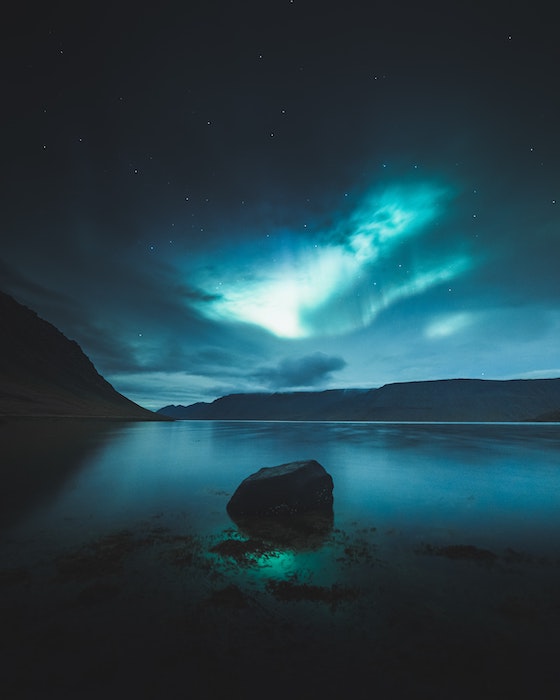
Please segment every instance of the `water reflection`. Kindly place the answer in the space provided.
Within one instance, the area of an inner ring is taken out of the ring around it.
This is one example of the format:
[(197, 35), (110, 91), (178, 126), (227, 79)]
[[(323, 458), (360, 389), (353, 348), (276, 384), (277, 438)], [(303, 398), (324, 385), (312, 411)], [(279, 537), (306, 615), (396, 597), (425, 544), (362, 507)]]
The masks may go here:
[(115, 429), (111, 423), (91, 420), (44, 420), (6, 420), (0, 422), (0, 441), (2, 452), (0, 475), (2, 486), (0, 490), (0, 528), (6, 527), (36, 508), (52, 499), (71, 475), (76, 473), (89, 460), (94, 458), (110, 433)]

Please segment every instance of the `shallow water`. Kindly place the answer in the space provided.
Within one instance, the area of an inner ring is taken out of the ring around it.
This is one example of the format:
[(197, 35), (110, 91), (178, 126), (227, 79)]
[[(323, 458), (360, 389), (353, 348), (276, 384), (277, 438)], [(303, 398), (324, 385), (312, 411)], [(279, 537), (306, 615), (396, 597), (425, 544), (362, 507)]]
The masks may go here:
[[(426, 424), (243, 422), (216, 421), (124, 424), (71, 421), (20, 422), (0, 424), (2, 459), (0, 588), (3, 620), (0, 649), (8, 666), (9, 697), (72, 697), (218, 697), (225, 678), (230, 694), (306, 697), (312, 692), (326, 697), (455, 697), (556, 697), (560, 681), (554, 654), (560, 610), (560, 424)], [(334, 478), (334, 519), (325, 529), (279, 541), (269, 534), (241, 532), (226, 514), (225, 505), (239, 481), (260, 468), (300, 459), (317, 459)]]

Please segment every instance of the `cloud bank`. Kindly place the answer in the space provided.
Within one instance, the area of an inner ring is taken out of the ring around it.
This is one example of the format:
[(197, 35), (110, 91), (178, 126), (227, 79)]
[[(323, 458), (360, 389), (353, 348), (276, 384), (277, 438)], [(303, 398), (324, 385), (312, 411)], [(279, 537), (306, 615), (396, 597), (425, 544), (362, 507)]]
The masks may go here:
[(275, 366), (262, 368), (253, 374), (254, 379), (261, 382), (272, 389), (281, 389), (301, 387), (314, 387), (330, 379), (331, 373), (343, 369), (346, 365), (345, 360), (341, 357), (325, 355), (322, 351), (298, 358), (285, 358)]

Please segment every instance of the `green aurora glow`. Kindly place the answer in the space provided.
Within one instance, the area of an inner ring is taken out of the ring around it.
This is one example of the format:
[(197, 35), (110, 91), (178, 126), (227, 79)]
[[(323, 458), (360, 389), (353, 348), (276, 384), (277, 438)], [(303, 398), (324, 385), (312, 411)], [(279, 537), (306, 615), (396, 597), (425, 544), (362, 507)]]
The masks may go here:
[[(443, 199), (446, 191), (435, 186), (425, 185), (413, 187), (391, 187), (379, 194), (370, 195), (362, 205), (340, 221), (335, 229), (322, 231), (302, 244), (299, 240), (290, 253), (281, 255), (276, 251), (268, 258), (251, 257), (249, 250), (238, 249), (235, 256), (230, 249), (213, 264), (212, 277), (205, 277), (205, 271), (201, 272), (200, 287), (208, 295), (216, 294), (213, 303), (200, 304), (200, 309), (212, 319), (255, 324), (282, 338), (305, 338), (338, 335), (369, 326), (380, 312), (401, 300), (421, 294), (436, 285), (452, 280), (470, 267), (472, 261), (461, 252), (451, 256), (445, 253), (425, 259), (414, 260), (404, 269), (399, 260), (409, 258), (406, 247), (412, 237), (422, 238), (441, 212)], [(244, 262), (236, 265), (236, 257)]]

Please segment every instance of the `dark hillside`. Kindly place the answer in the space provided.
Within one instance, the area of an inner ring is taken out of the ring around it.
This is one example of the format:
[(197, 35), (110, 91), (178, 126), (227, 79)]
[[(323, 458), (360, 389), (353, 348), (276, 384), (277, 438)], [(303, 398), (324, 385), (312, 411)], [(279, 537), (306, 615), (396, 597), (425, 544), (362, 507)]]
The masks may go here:
[(2, 330), (0, 345), (0, 415), (9, 416), (88, 416), (118, 418), (129, 418), (133, 420), (157, 420), (163, 418), (137, 405), (117, 392), (98, 372), (77, 343), (68, 339), (59, 330), (8, 295), (0, 292), (0, 319)]

